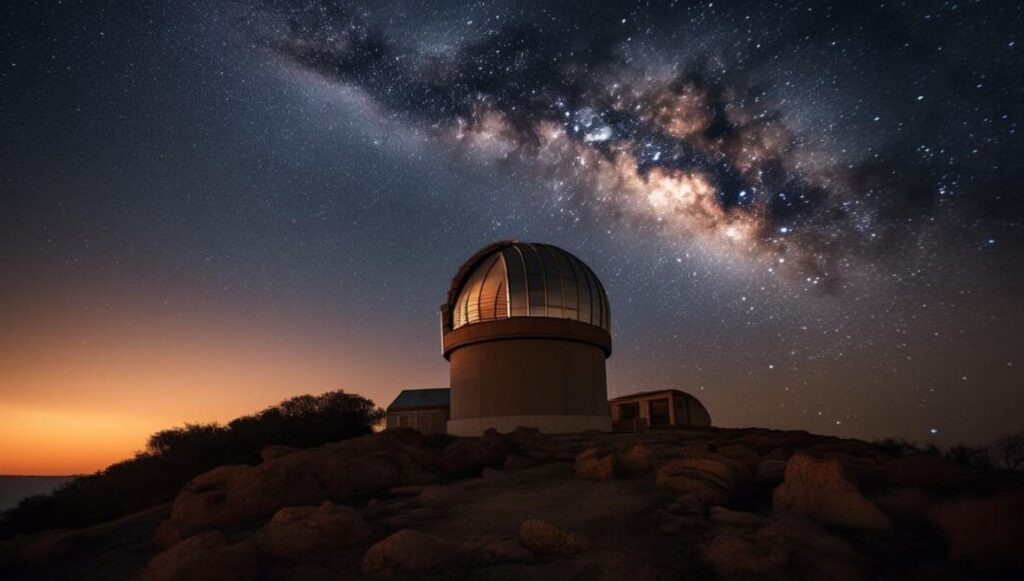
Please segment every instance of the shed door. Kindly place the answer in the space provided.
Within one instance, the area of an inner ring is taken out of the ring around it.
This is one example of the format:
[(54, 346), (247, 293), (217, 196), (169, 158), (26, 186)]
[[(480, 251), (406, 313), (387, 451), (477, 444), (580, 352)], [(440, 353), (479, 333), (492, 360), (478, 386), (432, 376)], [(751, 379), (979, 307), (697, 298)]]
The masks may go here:
[(663, 426), (670, 426), (669, 398), (664, 399), (658, 399), (650, 400), (650, 426), (654, 427)]
[(632, 403), (619, 404), (619, 419), (633, 419), (639, 417), (639, 405), (636, 401)]

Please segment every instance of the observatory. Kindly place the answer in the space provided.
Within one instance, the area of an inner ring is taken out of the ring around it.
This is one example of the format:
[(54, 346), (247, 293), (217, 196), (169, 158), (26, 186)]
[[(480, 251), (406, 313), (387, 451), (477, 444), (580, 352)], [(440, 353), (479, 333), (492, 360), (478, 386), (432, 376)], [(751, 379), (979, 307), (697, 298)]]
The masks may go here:
[(611, 354), (610, 311), (607, 296), (597, 276), (586, 264), (568, 252), (551, 245), (508, 241), (488, 245), (466, 261), (454, 276), (440, 314), (444, 357), (450, 361), (450, 415), (448, 433), (461, 436), (477, 436), (492, 427), (503, 433), (521, 426), (537, 428), (548, 434), (612, 429), (607, 400), (605, 360)]

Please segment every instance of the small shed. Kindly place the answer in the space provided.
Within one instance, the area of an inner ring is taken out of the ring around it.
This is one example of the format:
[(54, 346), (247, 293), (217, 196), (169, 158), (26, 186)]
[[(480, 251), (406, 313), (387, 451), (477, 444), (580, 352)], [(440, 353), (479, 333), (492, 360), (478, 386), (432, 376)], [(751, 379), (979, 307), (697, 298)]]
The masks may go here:
[(685, 392), (675, 389), (665, 389), (665, 390), (642, 392), (619, 397), (609, 400), (610, 412), (614, 428), (621, 429), (634, 429), (650, 427), (688, 426), (701, 426), (706, 427), (711, 425), (709, 413), (697, 398)]
[(390, 429), (401, 427), (413, 428), (425, 433), (446, 433), (450, 411), (450, 388), (430, 388), (428, 389), (412, 389), (402, 390), (392, 403), (386, 409), (386, 427)]

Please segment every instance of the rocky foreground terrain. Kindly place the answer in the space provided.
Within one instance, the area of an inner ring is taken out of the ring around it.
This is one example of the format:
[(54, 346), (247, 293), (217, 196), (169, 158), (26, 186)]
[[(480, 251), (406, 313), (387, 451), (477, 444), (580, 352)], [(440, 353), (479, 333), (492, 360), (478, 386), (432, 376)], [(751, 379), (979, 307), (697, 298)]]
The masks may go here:
[(585, 434), (550, 436), (522, 428), (511, 434), (459, 439), (399, 429), (305, 450), (277, 447), (265, 449), (262, 464), (224, 466), (199, 476), (183, 488), (174, 502), (103, 525), (77, 531), (47, 531), (0, 543), (0, 577), (18, 579), (56, 578), (81, 579), (138, 578), (151, 580), (336, 579), (372, 577), (485, 580), (791, 578), (822, 579), (929, 579), (1020, 578), (1024, 570), (1024, 483), (1017, 474), (965, 473), (959, 466), (930, 454), (895, 458), (870, 443), (792, 432), (751, 429), (662, 430), (636, 434)]

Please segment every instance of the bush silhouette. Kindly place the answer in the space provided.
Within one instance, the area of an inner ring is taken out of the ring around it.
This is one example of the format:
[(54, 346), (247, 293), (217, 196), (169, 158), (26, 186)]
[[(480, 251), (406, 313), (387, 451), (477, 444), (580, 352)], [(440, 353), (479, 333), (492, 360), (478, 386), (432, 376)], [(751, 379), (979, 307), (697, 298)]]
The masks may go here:
[(1024, 431), (1008, 434), (1000, 438), (994, 443), (993, 448), (994, 454), (999, 465), (1005, 470), (1018, 471), (1024, 470)]
[(154, 433), (148, 440), (146, 450), (93, 474), (79, 477), (65, 484), (49, 495), (37, 495), (24, 499), (15, 507), (0, 515), (0, 538), (8, 538), (18, 534), (56, 528), (78, 528), (93, 525), (172, 500), (182, 486), (197, 475), (220, 465), (259, 462), (261, 449), (271, 444), (283, 444), (296, 447), (308, 447), (372, 433), (372, 427), (383, 419), (385, 413), (369, 399), (339, 390), (317, 395), (302, 395), (284, 401), (252, 415), (240, 417), (223, 426), (216, 424), (188, 424)]

